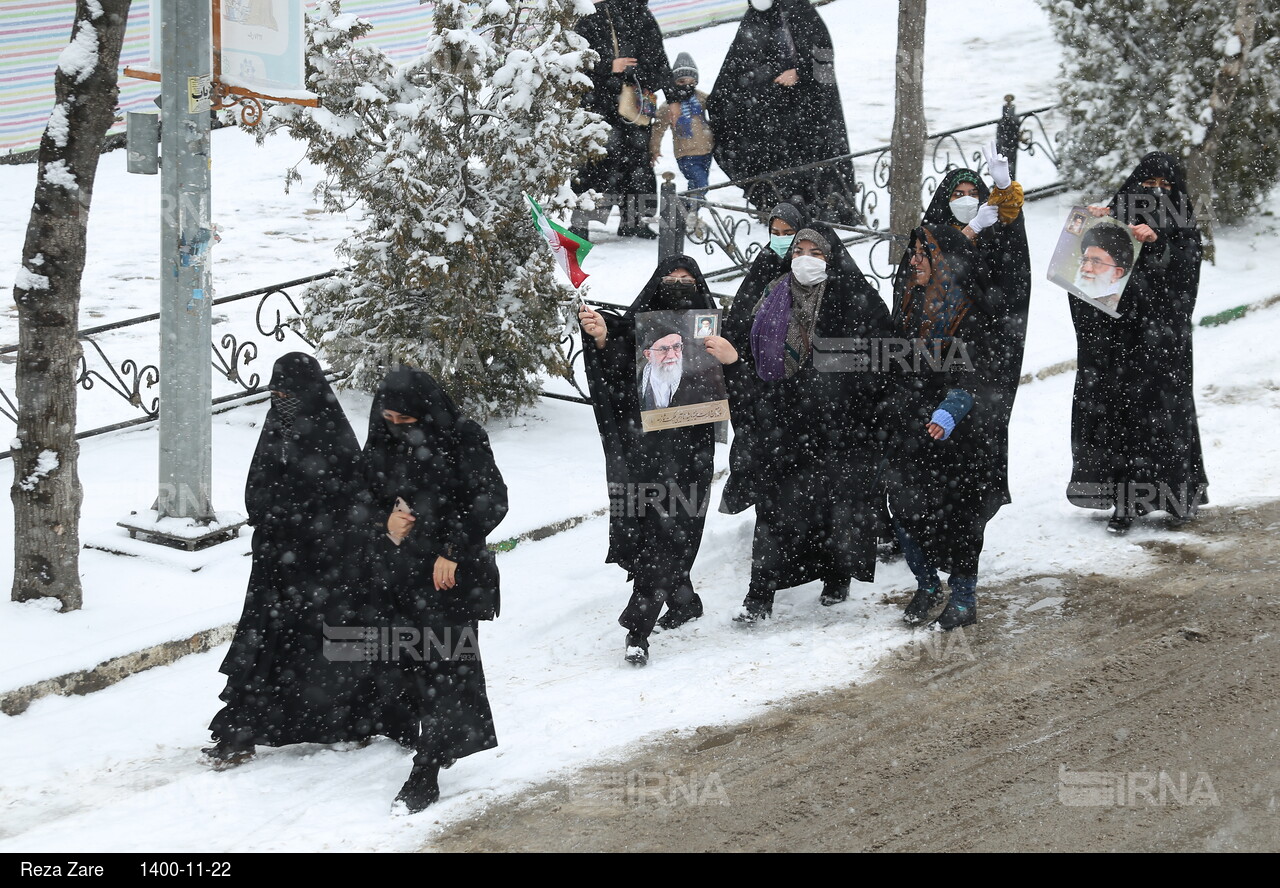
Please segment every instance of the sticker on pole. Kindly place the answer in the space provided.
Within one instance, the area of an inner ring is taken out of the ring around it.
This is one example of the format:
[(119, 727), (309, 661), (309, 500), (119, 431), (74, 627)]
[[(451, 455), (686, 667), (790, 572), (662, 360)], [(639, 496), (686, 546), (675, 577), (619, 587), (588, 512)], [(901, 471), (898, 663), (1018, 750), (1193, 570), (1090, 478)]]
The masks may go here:
[(188, 113), (194, 114), (209, 113), (211, 105), (211, 75), (188, 77)]

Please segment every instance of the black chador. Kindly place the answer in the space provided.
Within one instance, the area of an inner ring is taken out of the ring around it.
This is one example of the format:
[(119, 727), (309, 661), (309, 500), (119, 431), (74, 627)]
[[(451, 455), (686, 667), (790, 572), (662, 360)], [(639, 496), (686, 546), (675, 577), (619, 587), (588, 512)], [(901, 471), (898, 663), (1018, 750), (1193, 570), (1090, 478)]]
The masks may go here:
[[(715, 159), (731, 180), (736, 181), (848, 154), (848, 139), (835, 73), (832, 41), (824, 23), (807, 0), (776, 0), (763, 12), (753, 4), (746, 10), (707, 102), (716, 132)], [(815, 217), (828, 196), (852, 184), (852, 167), (847, 162), (825, 169), (776, 177), (777, 190), (759, 186), (748, 197), (761, 209), (781, 200), (800, 199)], [(794, 69), (797, 82), (792, 87), (775, 82), (780, 75)]]
[(775, 591), (819, 580), (824, 581), (823, 602), (831, 604), (845, 599), (851, 577), (867, 582), (874, 578), (878, 505), (876, 495), (881, 448), (875, 432), (881, 380), (865, 366), (869, 346), (886, 334), (888, 314), (884, 303), (829, 226), (815, 222), (795, 235), (795, 249), (814, 243), (827, 254), (823, 280), (803, 283), (793, 276), (794, 256), (783, 262), (780, 275), (753, 293), (740, 292), (724, 333), (740, 358), (725, 367), (734, 432), (730, 466), (721, 509), (732, 514), (756, 506), (751, 585), (740, 618), (745, 623), (771, 615)]
[[(986, 337), (990, 346), (991, 373), (993, 380), (992, 409), (995, 413), (992, 424), (998, 450), (997, 464), (1003, 475), (1003, 503), (1011, 502), (1007, 484), (1008, 445), (1007, 430), (1022, 370), (1031, 287), (1030, 258), (1020, 186), (1014, 181), (1009, 189), (998, 189), (995, 203), (1000, 209), (999, 221), (979, 232), (974, 247), (986, 281), (989, 330)], [(960, 182), (973, 182), (980, 205), (987, 205), (993, 192), (977, 173), (968, 169), (956, 169), (947, 173), (927, 207), (922, 223), (933, 228), (945, 225), (961, 230), (965, 227), (954, 215), (949, 205), (953, 193)]]
[(1197, 297), (1202, 249), (1201, 238), (1181, 165), (1170, 154), (1154, 153), (1146, 155), (1110, 203), (1111, 215), (1127, 225), (1149, 224), (1158, 239), (1143, 245), (1118, 307), (1119, 317), (1113, 318), (1074, 297), (1068, 297), (1079, 349), (1072, 418), (1073, 469), (1067, 497), (1073, 504), (1087, 508), (1115, 508), (1111, 529), (1122, 533), (1133, 518), (1151, 511), (1168, 511), (1177, 522), (1190, 519), (1207, 499), (1207, 486), (1194, 400), (1192, 357), (1192, 315)]
[[(968, 239), (949, 224), (916, 228), (895, 279), (893, 335), (912, 344), (906, 359), (886, 363), (893, 383), (886, 399), (890, 434), (887, 483), (889, 505), (905, 557), (918, 582), (917, 600), (908, 608), (908, 622), (918, 622), (941, 599), (937, 569), (949, 572), (953, 610), (939, 620), (944, 629), (973, 622), (978, 567), (986, 525), (1005, 501), (1006, 477), (1000, 449), (1002, 414), (991, 344), (991, 312), (982, 260)], [(945, 437), (935, 437), (929, 429), (941, 430)]]
[(276, 361), (269, 386), (274, 395), (249, 469), (245, 497), (249, 523), (254, 527), (251, 571), (243, 611), (229, 650), (219, 670), (229, 679), (220, 697), (226, 704), (209, 725), (216, 745), (206, 752), (217, 766), (246, 759), (256, 745), (279, 746), (302, 742), (336, 742), (367, 737), (372, 727), (351, 708), (361, 674), (354, 664), (328, 661), (323, 652), (323, 626), (348, 622), (354, 606), (345, 594), (347, 520), (359, 451), (357, 439), (317, 361), (308, 355), (293, 352)]
[[(391, 641), (382, 660), (377, 693), (380, 709), (378, 731), (416, 750), (413, 772), (398, 797), (412, 812), (438, 798), (437, 771), (455, 760), (497, 745), (477, 639), (477, 621), (495, 618), (499, 604), (499, 576), (494, 557), (486, 548), (486, 538), (507, 513), (507, 492), (483, 428), (463, 415), (430, 374), (405, 367), (390, 371), (374, 396), (364, 454), (368, 498), (362, 515), (371, 592), (381, 603), (381, 619)], [(410, 511), (414, 522), (397, 544), (387, 522), (393, 511)]]
[[(715, 309), (715, 303), (695, 259), (678, 254), (662, 260), (629, 309), (622, 315), (602, 313), (608, 330), (604, 348), (597, 348), (591, 336), (585, 335), (585, 368), (605, 455), (610, 497), (609, 551), (605, 561), (622, 566), (633, 582), (633, 594), (618, 622), (628, 631), (628, 648), (642, 648), (646, 653), (637, 663), (647, 659), (647, 642), (665, 602), (669, 610), (660, 623), (670, 629), (702, 614), (702, 602), (693, 590), (690, 573), (700, 545), (713, 474), (714, 431), (710, 423), (644, 433), (641, 423), (640, 389), (637, 383), (636, 315), (647, 312)], [(690, 284), (662, 280), (682, 268), (695, 278)], [(700, 340), (685, 337), (685, 348), (702, 347)]]
[[(603, 222), (611, 205), (620, 205), (622, 216), (618, 231), (621, 236), (654, 236), (640, 219), (657, 211), (657, 185), (649, 153), (650, 126), (628, 122), (619, 113), (619, 100), (624, 87), (639, 88), (656, 94), (669, 88), (672, 76), (660, 29), (645, 0), (606, 0), (596, 5), (594, 13), (579, 20), (574, 28), (600, 57), (589, 73), (593, 86), (584, 99), (584, 107), (601, 115), (610, 128), (605, 157), (588, 162), (574, 178), (574, 189), (579, 193), (593, 189), (605, 197), (597, 202), (596, 213), (575, 213), (574, 225), (584, 237), (587, 218)], [(615, 58), (636, 58), (635, 69), (617, 73), (611, 71)]]

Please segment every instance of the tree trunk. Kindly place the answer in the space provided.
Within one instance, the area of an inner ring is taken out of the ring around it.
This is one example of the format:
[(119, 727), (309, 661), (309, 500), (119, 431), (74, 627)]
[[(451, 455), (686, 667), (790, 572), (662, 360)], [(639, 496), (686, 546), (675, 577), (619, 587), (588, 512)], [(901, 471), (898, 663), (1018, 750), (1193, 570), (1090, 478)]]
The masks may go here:
[(895, 252), (904, 248), (909, 233), (919, 224), (923, 209), (921, 194), (922, 177), (927, 131), (923, 105), (923, 79), (926, 0), (899, 0), (898, 39), (896, 67), (895, 114), (891, 140), (890, 203), (890, 229), (894, 237)]
[(78, 525), (82, 495), (78, 474), (78, 445), (75, 439), (78, 363), (82, 352), (77, 337), (81, 277), (85, 263), (87, 222), (97, 164), (118, 98), (117, 69), (131, 0), (78, 0), (70, 47), (61, 54), (55, 77), (55, 107), (39, 147), (37, 184), (14, 297), (19, 310), (19, 344), (16, 385), (18, 406), (17, 437), (13, 447), (14, 481), (10, 492), (15, 514), (15, 556), (12, 600), (57, 597), (64, 612), (81, 607), (82, 595), (78, 564)]
[(1241, 82), (1247, 75), (1247, 60), (1253, 44), (1257, 18), (1257, 0), (1237, 0), (1234, 33), (1240, 44), (1239, 52), (1225, 58), (1215, 78), (1208, 106), (1210, 119), (1200, 144), (1193, 148), (1187, 162), (1188, 188), (1191, 198), (1200, 204), (1196, 207), (1199, 224), (1205, 240), (1205, 257), (1212, 262), (1215, 258), (1214, 238), (1216, 161), (1222, 137), (1234, 111), (1235, 98)]

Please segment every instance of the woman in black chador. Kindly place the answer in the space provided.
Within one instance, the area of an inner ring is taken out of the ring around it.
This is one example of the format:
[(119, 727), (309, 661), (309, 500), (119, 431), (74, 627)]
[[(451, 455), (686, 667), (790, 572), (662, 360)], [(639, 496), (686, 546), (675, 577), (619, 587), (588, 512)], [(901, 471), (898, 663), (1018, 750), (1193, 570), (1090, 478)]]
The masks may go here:
[(957, 169), (947, 172), (924, 213), (923, 224), (933, 227), (950, 226), (962, 232), (974, 245), (988, 285), (989, 333), (997, 419), (992, 424), (997, 437), (999, 471), (1003, 472), (1003, 503), (1011, 502), (1007, 481), (1007, 429), (1021, 375), (1031, 288), (1029, 248), (1022, 209), (1023, 193), (1020, 184), (1010, 178), (1008, 160), (995, 152), (994, 141), (985, 150), (995, 188), (990, 188), (973, 169)]
[(986, 525), (1006, 499), (1006, 479), (1000, 446), (1002, 424), (1007, 422), (999, 396), (998, 363), (992, 358), (990, 308), (982, 259), (968, 239), (950, 225), (924, 225), (914, 231), (896, 276), (892, 335), (912, 344), (905, 359), (886, 361), (892, 383), (886, 399), (890, 434), (887, 483), (889, 507), (903, 555), (917, 582), (917, 590), (903, 617), (909, 624), (921, 623), (942, 600), (938, 569), (949, 572), (950, 599), (935, 622), (945, 631), (975, 622), (978, 566)]
[(379, 732), (415, 749), (412, 772), (396, 799), (413, 813), (439, 799), (438, 772), (456, 760), (497, 745), (477, 641), (477, 621), (495, 618), (499, 604), (499, 575), (493, 555), (486, 549), (486, 537), (507, 513), (507, 491), (482, 427), (464, 416), (428, 373), (401, 367), (389, 373), (374, 396), (364, 454), (368, 498), (359, 520), (366, 533), (370, 592), (382, 602), (382, 617), (392, 642), (378, 679)]
[[(749, 299), (750, 310), (732, 311), (724, 333), (735, 351), (725, 369), (735, 435), (721, 509), (732, 514), (756, 506), (750, 588), (736, 621), (749, 624), (771, 615), (775, 591), (821, 580), (823, 605), (846, 600), (851, 579), (873, 580), (879, 505), (876, 496), (881, 449), (875, 431), (880, 392), (879, 377), (865, 365), (868, 344), (884, 335), (889, 317), (885, 305), (830, 227), (816, 222), (798, 232), (781, 274), (755, 294), (739, 293), (737, 299)], [(825, 349), (820, 339), (838, 340)]]
[[(715, 160), (733, 182), (848, 154), (848, 139), (834, 69), (834, 53), (827, 27), (807, 0), (751, 0), (709, 96), (708, 108), (716, 127)], [(777, 191), (762, 184), (748, 189), (747, 199), (761, 209), (795, 198), (806, 205), (812, 217), (824, 216), (832, 194), (845, 194), (853, 184), (851, 163), (846, 162), (827, 168), (776, 177)], [(835, 208), (830, 221), (857, 222), (856, 214), (849, 208)]]
[(352, 604), (344, 595), (344, 541), (359, 450), (357, 439), (316, 359), (296, 351), (277, 360), (269, 385), (273, 398), (249, 469), (245, 497), (249, 523), (254, 527), (250, 578), (241, 619), (220, 670), (229, 679), (220, 697), (226, 704), (209, 726), (216, 745), (204, 751), (216, 768), (240, 763), (252, 756), (256, 745), (279, 746), (302, 742), (329, 743), (369, 737), (371, 726), (351, 709), (356, 685), (362, 678), (355, 664), (329, 662), (323, 655), (323, 624), (338, 625), (351, 619)]
[[(715, 304), (697, 262), (688, 256), (676, 255), (662, 260), (625, 315), (605, 315), (584, 306), (579, 315), (585, 334), (585, 367), (605, 455), (611, 503), (610, 546), (606, 561), (620, 565), (634, 582), (632, 597), (618, 621), (627, 631), (625, 658), (636, 666), (648, 663), (649, 637), (656, 624), (670, 630), (702, 615), (703, 606), (691, 583), (690, 572), (700, 546), (713, 472), (714, 433), (711, 423), (644, 432), (641, 423), (641, 397), (636, 375), (636, 315), (646, 312), (715, 309)], [(712, 397), (686, 372), (672, 394), (669, 403), (700, 403)], [(714, 357), (725, 341), (717, 335), (695, 338), (685, 335), (682, 342), (668, 337), (683, 349), (703, 348)], [(685, 387), (697, 389), (693, 402), (680, 397)], [(689, 367), (688, 356), (679, 355), (681, 367)], [(659, 620), (664, 603), (668, 609)]]
[(649, 149), (651, 123), (631, 123), (620, 114), (619, 103), (624, 87), (644, 89), (654, 94), (668, 89), (673, 78), (659, 27), (648, 7), (648, 0), (604, 0), (596, 3), (594, 13), (579, 20), (573, 29), (588, 41), (590, 48), (600, 55), (589, 75), (594, 85), (584, 98), (584, 107), (601, 115), (610, 128), (605, 157), (589, 162), (578, 173), (572, 186), (579, 194), (592, 189), (604, 196), (593, 212), (576, 211), (571, 222), (574, 232), (586, 238), (588, 221), (604, 222), (613, 204), (621, 208), (618, 235), (647, 238), (658, 236), (642, 222), (644, 217), (656, 213), (657, 185)]
[(1192, 315), (1197, 297), (1202, 250), (1201, 239), (1181, 165), (1169, 154), (1154, 152), (1145, 156), (1107, 207), (1090, 207), (1095, 215), (1112, 215), (1127, 226), (1143, 244), (1114, 318), (1073, 297), (1068, 297), (1078, 343), (1078, 364), (1072, 414), (1073, 471), (1067, 494), (1073, 504), (1086, 508), (1115, 508), (1107, 529), (1126, 533), (1134, 517), (1153, 511), (1168, 511), (1177, 525), (1192, 519), (1208, 495), (1194, 400), (1192, 356)]

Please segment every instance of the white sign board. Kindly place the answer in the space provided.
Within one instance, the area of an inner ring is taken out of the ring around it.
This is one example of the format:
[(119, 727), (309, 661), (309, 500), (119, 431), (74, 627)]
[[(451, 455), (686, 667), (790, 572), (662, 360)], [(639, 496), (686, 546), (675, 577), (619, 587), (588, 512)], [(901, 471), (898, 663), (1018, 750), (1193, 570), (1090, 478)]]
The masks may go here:
[[(306, 99), (315, 97), (305, 89), (305, 7), (312, 5), (302, 0), (222, 0), (220, 7), (221, 31), (221, 83), (227, 87), (282, 99)], [(161, 47), (162, 21), (160, 0), (151, 0), (151, 70), (161, 72)]]

